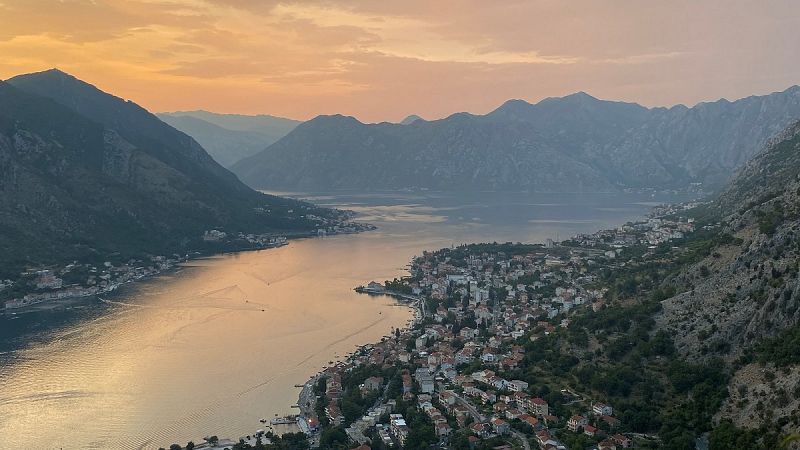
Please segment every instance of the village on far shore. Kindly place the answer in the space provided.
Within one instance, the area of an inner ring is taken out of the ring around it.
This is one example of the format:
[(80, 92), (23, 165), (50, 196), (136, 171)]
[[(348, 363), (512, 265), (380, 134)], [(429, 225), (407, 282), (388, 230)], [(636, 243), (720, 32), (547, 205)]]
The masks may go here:
[(111, 293), (124, 284), (161, 274), (192, 258), (235, 251), (263, 250), (285, 246), (294, 238), (358, 233), (375, 229), (371, 224), (351, 221), (353, 214), (343, 210), (342, 220), (332, 221), (311, 215), (306, 216), (324, 225), (315, 230), (285, 234), (268, 233), (264, 234), (242, 233), (232, 233), (217, 229), (206, 230), (197, 240), (197, 250), (187, 254), (157, 255), (134, 258), (121, 258), (119, 254), (107, 255), (108, 260), (100, 262), (72, 261), (66, 264), (56, 264), (28, 269), (18, 274), (15, 279), (0, 279), (0, 314), (24, 312), (36, 307), (50, 308), (60, 306), (60, 301), (86, 298)]

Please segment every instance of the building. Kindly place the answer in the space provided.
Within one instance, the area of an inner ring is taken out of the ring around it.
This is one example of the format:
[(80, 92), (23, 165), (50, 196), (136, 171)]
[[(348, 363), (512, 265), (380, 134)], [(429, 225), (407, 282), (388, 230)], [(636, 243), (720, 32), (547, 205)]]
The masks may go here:
[(607, 439), (607, 440), (602, 441), (598, 444), (597, 449), (600, 450), (616, 450), (617, 448), (615, 444), (612, 440)]
[(593, 414), (599, 416), (613, 416), (613, 408), (609, 405), (602, 403), (595, 403), (592, 408)]
[(363, 391), (377, 391), (382, 387), (383, 383), (383, 377), (370, 377), (365, 380), (362, 386)]
[(331, 402), (325, 409), (326, 416), (335, 427), (341, 425), (344, 420), (344, 417), (339, 408), (335, 403)]
[(538, 416), (545, 416), (549, 415), (549, 406), (547, 402), (541, 398), (537, 397), (529, 400), (529, 410)]
[(523, 415), (518, 418), (522, 421), (522, 422), (535, 429), (538, 425), (539, 424), (538, 419), (532, 416), (528, 415)]
[(420, 392), (428, 394), (432, 394), (435, 389), (434, 378), (429, 369), (425, 368), (421, 368), (416, 371), (414, 376), (416, 380), (420, 387)]
[(583, 428), (588, 425), (588, 419), (582, 416), (578, 415), (574, 415), (568, 420), (567, 425), (569, 430), (576, 433)]
[(520, 380), (512, 380), (508, 382), (507, 386), (509, 390), (516, 392), (521, 392), (527, 390), (529, 385), (527, 382)]
[(510, 432), (510, 426), (507, 422), (499, 418), (495, 418), (491, 420), (492, 427), (496, 433), (501, 435)]
[(481, 423), (473, 423), (470, 428), (473, 433), (477, 436), (481, 438), (488, 438), (490, 434), (490, 428), (487, 424)]
[(63, 284), (63, 280), (57, 277), (49, 270), (42, 270), (37, 272), (37, 277), (35, 281), (36, 287), (38, 289), (60, 289)]
[(438, 423), (435, 427), (437, 437), (441, 438), (449, 436), (452, 432), (452, 428), (446, 423)]
[(217, 230), (209, 230), (204, 232), (203, 240), (209, 242), (217, 242), (222, 240), (227, 237), (227, 233)]
[(633, 448), (633, 441), (625, 435), (620, 434), (616, 434), (611, 436), (611, 440), (618, 445), (623, 448)]
[(409, 429), (404, 418), (401, 414), (390, 414), (390, 428), (392, 433), (401, 446), (404, 444), (409, 432)]

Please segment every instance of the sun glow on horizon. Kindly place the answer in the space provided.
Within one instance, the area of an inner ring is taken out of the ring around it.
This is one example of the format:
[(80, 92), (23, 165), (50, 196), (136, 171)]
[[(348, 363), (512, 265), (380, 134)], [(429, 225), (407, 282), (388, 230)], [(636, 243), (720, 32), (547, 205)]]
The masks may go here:
[(692, 104), (721, 97), (732, 98), (780, 90), (799, 82), (800, 64), (792, 52), (799, 45), (800, 5), (793, 1), (775, 1), (766, 9), (761, 2), (747, 0), (696, 2), (687, 0), (665, 3), (601, 0), (572, 2), (511, 0), (497, 4), (475, 1), (447, 1), (363, 2), (343, 0), (297, 2), (225, 0), (1, 0), (0, 11), (0, 78), (56, 67), (154, 111), (203, 109), (233, 113), (262, 113), (304, 119), (320, 114), (343, 113), (367, 121), (398, 120), (411, 113), (434, 119), (458, 111), (485, 113), (510, 98), (533, 100), (585, 90), (598, 97), (638, 102), (647, 105)]

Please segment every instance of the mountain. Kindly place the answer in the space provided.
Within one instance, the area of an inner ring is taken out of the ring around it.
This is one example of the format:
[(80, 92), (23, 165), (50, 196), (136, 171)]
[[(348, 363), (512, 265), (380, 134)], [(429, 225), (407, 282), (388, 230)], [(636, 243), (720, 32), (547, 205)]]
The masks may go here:
[(161, 113), (157, 115), (160, 117), (168, 117), (185, 116), (194, 117), (232, 131), (240, 131), (255, 132), (272, 138), (276, 140), (285, 135), (302, 122), (297, 120), (268, 115), (254, 115), (226, 114), (216, 113), (200, 110), (193, 111), (180, 111), (168, 113)]
[(636, 104), (599, 100), (583, 92), (560, 98), (549, 98), (535, 104), (513, 99), (485, 116), (458, 113), (441, 120), (412, 122), (413, 126), (387, 123), (364, 124), (345, 116), (320, 116), (301, 125), (267, 149), (232, 166), (232, 170), (249, 186), (284, 190), (381, 189), (425, 188), (447, 190), (613, 191), (628, 188), (682, 189), (693, 183), (701, 183), (709, 188), (721, 187), (735, 170), (747, 161), (761, 144), (800, 116), (800, 86), (781, 92), (733, 101), (724, 100), (687, 107), (681, 105), (670, 108), (646, 108)]
[(33, 264), (44, 264), (88, 257), (101, 258), (113, 253), (120, 255), (165, 254), (190, 251), (200, 246), (204, 230), (218, 229), (230, 232), (277, 232), (313, 230), (320, 224), (304, 215), (330, 216), (338, 213), (291, 200), (262, 194), (251, 189), (214, 161), (195, 140), (166, 124), (136, 104), (113, 96), (60, 71), (51, 71), (19, 76), (0, 83), (0, 237), (1, 270), (10, 270)]
[(366, 125), (351, 117), (337, 116), (321, 116), (299, 126), (291, 133), (259, 154), (242, 160), (231, 168), (248, 185), (293, 190), (364, 189), (368, 190), (422, 188), (449, 190), (514, 188), (546, 191), (563, 184), (567, 176), (575, 176), (588, 186), (613, 191), (614, 185), (595, 170), (548, 145), (534, 145), (527, 140), (527, 126), (521, 123), (496, 123), (460, 113), (443, 121), (415, 123), (411, 125), (380, 124)]
[[(794, 123), (775, 137), (742, 168), (713, 203), (696, 211), (703, 227), (696, 238), (681, 247), (688, 253), (694, 252), (699, 256), (663, 282), (679, 293), (663, 301), (656, 327), (672, 337), (679, 355), (689, 361), (721, 359), (730, 365), (732, 374), (728, 389), (729, 394), (717, 416), (741, 427), (756, 428), (776, 422), (783, 427), (800, 407), (800, 359), (796, 346), (800, 343), (800, 279), (798, 272), (800, 249), (800, 123)], [(796, 430), (800, 421), (794, 418)]]
[(800, 178), (800, 122), (796, 122), (769, 140), (763, 150), (757, 154), (741, 169), (737, 175), (721, 194), (712, 207), (719, 214), (726, 215), (732, 215), (772, 202), (790, 207), (794, 207), (791, 196), (791, 187), (796, 184)]
[[(673, 284), (687, 287), (686, 291), (665, 302), (664, 326), (672, 331), (675, 326), (682, 328), (675, 338), (679, 349), (688, 356), (699, 357), (704, 354), (703, 347), (716, 342), (724, 343), (722, 353), (739, 356), (751, 341), (772, 335), (789, 325), (796, 324), (800, 318), (800, 284), (797, 277), (797, 262), (800, 258), (797, 230), (800, 225), (800, 122), (796, 122), (775, 137), (745, 165), (711, 204), (697, 211), (698, 218), (707, 224), (717, 249), (672, 279)], [(704, 313), (698, 314), (700, 307)]]
[(425, 121), (420, 116), (416, 115), (409, 115), (400, 122), (401, 125), (408, 125), (420, 120)]
[(220, 114), (203, 111), (188, 111), (184, 112), (162, 113), (156, 114), (160, 119), (175, 128), (191, 136), (201, 144), (215, 160), (225, 167), (229, 167), (239, 160), (258, 153), (290, 132), (301, 122), (289, 119), (265, 115), (246, 116), (248, 115)]

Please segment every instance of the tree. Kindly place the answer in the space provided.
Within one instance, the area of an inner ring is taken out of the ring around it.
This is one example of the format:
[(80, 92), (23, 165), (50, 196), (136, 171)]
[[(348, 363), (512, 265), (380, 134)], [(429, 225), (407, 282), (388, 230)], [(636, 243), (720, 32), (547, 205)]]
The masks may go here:
[(322, 434), (320, 441), (320, 448), (336, 448), (339, 446), (347, 444), (348, 440), (348, 436), (342, 427), (337, 427), (326, 429)]
[(786, 448), (788, 449), (791, 444), (795, 442), (800, 442), (800, 433), (798, 433), (787, 436), (781, 443), (782, 448)]
[(185, 449), (188, 450), (194, 450), (195, 446), (194, 442), (193, 441), (189, 441), (186, 446)]

